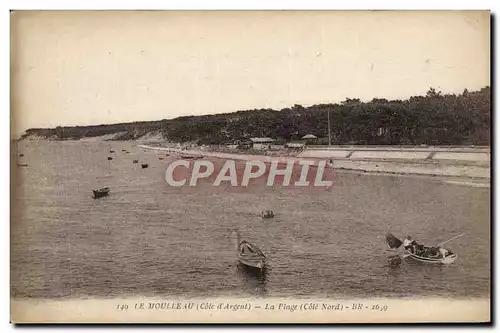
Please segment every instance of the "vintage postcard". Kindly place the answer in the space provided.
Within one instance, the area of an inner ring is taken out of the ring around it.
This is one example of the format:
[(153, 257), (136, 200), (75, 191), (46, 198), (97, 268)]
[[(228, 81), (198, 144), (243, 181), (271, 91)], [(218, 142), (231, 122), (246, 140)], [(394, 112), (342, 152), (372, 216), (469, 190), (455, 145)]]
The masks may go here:
[(491, 221), (490, 156), (491, 152), (490, 11), (11, 11), (11, 322), (18, 323), (487, 323), (491, 322)]

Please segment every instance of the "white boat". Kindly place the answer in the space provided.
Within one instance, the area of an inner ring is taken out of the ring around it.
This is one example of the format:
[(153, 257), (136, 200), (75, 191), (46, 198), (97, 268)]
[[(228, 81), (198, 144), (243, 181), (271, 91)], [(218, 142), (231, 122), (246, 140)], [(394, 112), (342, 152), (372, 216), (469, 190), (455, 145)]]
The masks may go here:
[(419, 256), (408, 251), (407, 250), (405, 254), (403, 254), (403, 258), (410, 258), (417, 261), (422, 262), (431, 263), (446, 264), (450, 264), (454, 262), (457, 258), (457, 255), (453, 253), (448, 255), (444, 257), (441, 256), (433, 258), (434, 257), (425, 257)]
[(265, 267), (267, 259), (263, 252), (255, 245), (250, 243), (245, 240), (241, 241), (239, 232), (236, 232), (237, 238), (237, 254), (239, 262), (244, 265), (249, 267), (261, 269), (261, 270)]
[[(419, 255), (405, 249), (402, 257), (405, 259), (411, 259), (417, 261), (426, 263), (449, 264), (455, 262), (457, 258), (457, 254), (453, 253), (450, 251), (439, 246), (449, 241), (449, 240), (442, 243), (435, 247), (426, 247), (421, 245), (417, 246), (422, 250), (417, 252), (420, 254), (424, 253), (429, 255), (425, 256)], [(390, 233), (386, 233), (386, 239), (388, 244), (391, 249), (396, 250), (401, 246), (403, 242), (396, 237)], [(443, 254), (438, 248), (444, 249)], [(454, 237), (450, 240), (460, 237), (461, 235)]]

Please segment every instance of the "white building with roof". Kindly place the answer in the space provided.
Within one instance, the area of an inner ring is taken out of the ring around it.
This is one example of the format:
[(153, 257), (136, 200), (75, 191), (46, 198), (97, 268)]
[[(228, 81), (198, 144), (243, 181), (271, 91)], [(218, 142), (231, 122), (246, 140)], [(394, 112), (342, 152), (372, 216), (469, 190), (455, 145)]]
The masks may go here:
[(252, 141), (252, 148), (256, 150), (266, 150), (270, 149), (272, 144), (275, 140), (271, 138), (267, 137), (263, 137), (265, 138), (253, 138), (249, 139)]

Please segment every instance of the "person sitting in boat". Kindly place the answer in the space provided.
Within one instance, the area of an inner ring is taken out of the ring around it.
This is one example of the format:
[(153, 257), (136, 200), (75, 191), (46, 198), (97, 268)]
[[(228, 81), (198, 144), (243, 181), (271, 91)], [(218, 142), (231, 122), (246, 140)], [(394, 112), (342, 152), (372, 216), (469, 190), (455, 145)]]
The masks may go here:
[(450, 254), (450, 251), (444, 248), (440, 247), (438, 247), (439, 254), (443, 257), (441, 258), (445, 258), (445, 257)]
[(428, 257), (435, 258), (440, 256), (440, 254), (439, 247), (427, 247), (426, 250), (426, 256)]
[(415, 247), (418, 245), (416, 241), (413, 240), (411, 236), (406, 236), (403, 242), (404, 249), (413, 253), (415, 252)]

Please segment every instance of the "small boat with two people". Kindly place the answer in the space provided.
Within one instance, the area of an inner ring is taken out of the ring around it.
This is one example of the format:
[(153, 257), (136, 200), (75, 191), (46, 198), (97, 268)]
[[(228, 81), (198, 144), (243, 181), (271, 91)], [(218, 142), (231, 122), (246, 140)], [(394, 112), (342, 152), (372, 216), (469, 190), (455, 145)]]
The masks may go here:
[(236, 234), (237, 250), (237, 256), (240, 263), (248, 267), (260, 269), (261, 271), (266, 267), (267, 259), (263, 252), (255, 245), (250, 243), (245, 240), (241, 240), (240, 233), (237, 231), (233, 231), (233, 235)]
[(267, 219), (274, 218), (274, 216), (275, 216), (273, 211), (271, 210), (266, 210), (261, 213), (261, 215), (263, 219)]
[(442, 245), (463, 235), (463, 234), (454, 237), (435, 246), (426, 246), (419, 244), (410, 236), (406, 236), (404, 240), (402, 241), (390, 233), (386, 233), (386, 239), (388, 246), (392, 249), (399, 249), (403, 244), (404, 252), (402, 256), (404, 259), (409, 258), (416, 261), (428, 263), (449, 264), (453, 263), (457, 259), (457, 255), (448, 249), (442, 247)]
[(110, 189), (107, 187), (97, 190), (93, 190), (93, 198), (96, 199), (109, 195)]

